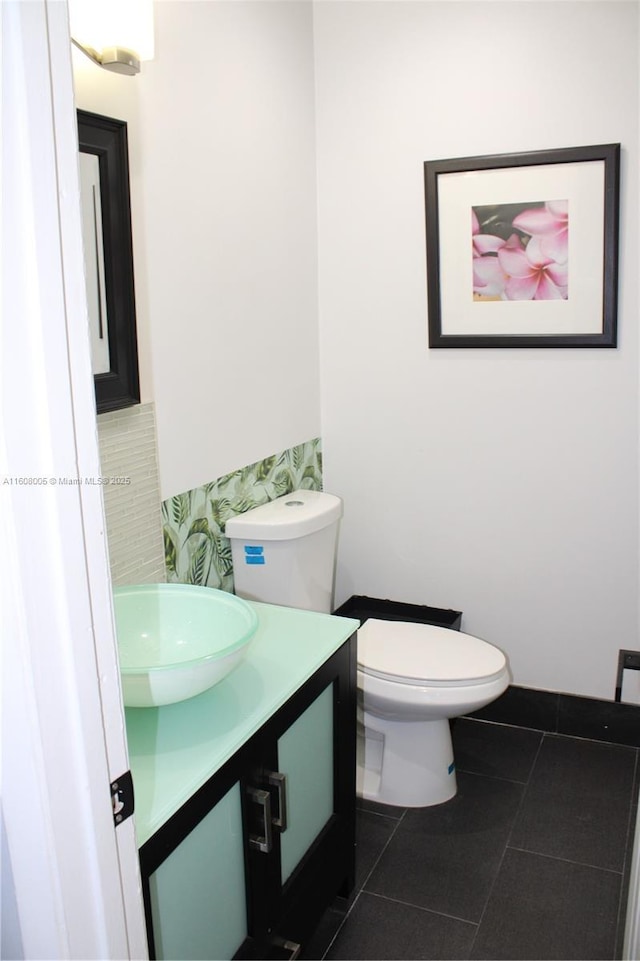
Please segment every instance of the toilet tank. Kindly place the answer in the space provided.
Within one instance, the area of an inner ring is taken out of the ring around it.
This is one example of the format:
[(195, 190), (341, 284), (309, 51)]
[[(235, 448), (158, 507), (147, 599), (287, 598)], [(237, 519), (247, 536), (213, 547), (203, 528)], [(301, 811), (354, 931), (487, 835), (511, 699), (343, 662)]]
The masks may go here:
[(306, 490), (298, 490), (231, 518), (226, 522), (225, 533), (231, 542), (235, 589), (237, 595), (246, 599), (328, 613), (333, 610), (334, 581), (339, 523), (342, 513), (342, 500), (331, 493)]

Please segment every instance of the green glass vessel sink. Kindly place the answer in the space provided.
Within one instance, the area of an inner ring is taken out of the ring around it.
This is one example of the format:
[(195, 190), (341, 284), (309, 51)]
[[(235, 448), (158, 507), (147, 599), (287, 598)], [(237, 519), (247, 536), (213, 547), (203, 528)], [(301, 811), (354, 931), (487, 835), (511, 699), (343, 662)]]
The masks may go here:
[(117, 637), (124, 702), (127, 707), (151, 707), (175, 703), (199, 694), (221, 681), (242, 659), (258, 625), (257, 613), (247, 602), (227, 592), (209, 588), (180, 584), (151, 584), (118, 587), (113, 590)]

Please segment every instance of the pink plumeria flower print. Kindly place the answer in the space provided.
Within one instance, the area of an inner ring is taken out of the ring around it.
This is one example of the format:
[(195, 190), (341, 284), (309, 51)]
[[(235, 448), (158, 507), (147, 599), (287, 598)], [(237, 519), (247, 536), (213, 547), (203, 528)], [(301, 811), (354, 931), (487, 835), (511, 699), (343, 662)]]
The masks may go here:
[(568, 259), (568, 202), (564, 200), (545, 202), (544, 207), (525, 210), (514, 218), (513, 226), (537, 239), (544, 256), (561, 264), (566, 264)]
[(497, 254), (502, 268), (508, 276), (505, 286), (505, 297), (509, 300), (550, 300), (567, 299), (568, 270), (566, 263), (558, 263), (544, 253), (538, 236), (532, 236), (525, 249), (517, 236), (513, 235)]

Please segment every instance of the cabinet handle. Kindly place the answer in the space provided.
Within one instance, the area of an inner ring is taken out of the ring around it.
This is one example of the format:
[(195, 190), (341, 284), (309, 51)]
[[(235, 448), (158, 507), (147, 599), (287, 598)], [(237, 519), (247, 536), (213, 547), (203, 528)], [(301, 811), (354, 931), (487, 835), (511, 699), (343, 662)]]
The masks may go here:
[(253, 834), (249, 834), (249, 846), (263, 853), (270, 853), (272, 849), (272, 827), (271, 804), (271, 796), (269, 791), (248, 786), (247, 791), (252, 801), (262, 808), (263, 830), (263, 835)]
[(269, 784), (276, 787), (278, 794), (278, 809), (279, 817), (272, 817), (272, 824), (279, 828), (282, 834), (286, 831), (288, 818), (287, 807), (287, 776), (279, 772), (269, 772), (268, 779)]

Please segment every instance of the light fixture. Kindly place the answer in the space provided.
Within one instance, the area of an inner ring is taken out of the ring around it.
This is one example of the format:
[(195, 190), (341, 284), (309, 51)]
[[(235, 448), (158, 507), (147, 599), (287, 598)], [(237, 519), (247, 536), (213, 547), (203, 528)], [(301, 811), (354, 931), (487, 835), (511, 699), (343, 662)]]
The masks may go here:
[(72, 37), (72, 43), (96, 64), (106, 69), (122, 74), (132, 76), (140, 72), (140, 61), (136, 52), (120, 47), (111, 47), (105, 48), (99, 53), (94, 49), (84, 45)]
[(141, 61), (153, 59), (153, 0), (69, 0), (69, 9), (72, 43), (96, 64), (101, 67), (122, 74), (132, 76), (140, 72)]

